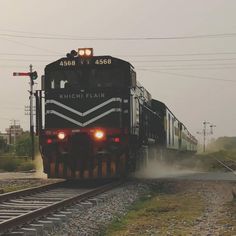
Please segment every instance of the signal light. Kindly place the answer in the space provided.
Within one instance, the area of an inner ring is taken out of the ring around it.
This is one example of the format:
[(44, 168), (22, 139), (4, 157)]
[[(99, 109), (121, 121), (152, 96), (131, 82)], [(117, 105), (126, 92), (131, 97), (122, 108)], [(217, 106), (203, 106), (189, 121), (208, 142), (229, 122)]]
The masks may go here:
[(49, 137), (46, 141), (47, 144), (51, 144), (52, 143), (52, 139), (50, 138)]
[(78, 55), (81, 57), (86, 57), (86, 58), (94, 56), (93, 55), (93, 49), (91, 48), (79, 48), (78, 51)]
[(62, 140), (65, 139), (66, 135), (64, 132), (59, 132), (57, 135), (58, 139)]
[(35, 80), (39, 77), (38, 76), (36, 71), (32, 72), (29, 73), (31, 80)]
[(98, 131), (95, 131), (94, 136), (95, 139), (100, 140), (104, 139), (105, 135), (106, 134), (102, 131), (100, 130), (96, 130)]
[(113, 142), (118, 143), (120, 143), (120, 137), (115, 137), (111, 140), (113, 140)]

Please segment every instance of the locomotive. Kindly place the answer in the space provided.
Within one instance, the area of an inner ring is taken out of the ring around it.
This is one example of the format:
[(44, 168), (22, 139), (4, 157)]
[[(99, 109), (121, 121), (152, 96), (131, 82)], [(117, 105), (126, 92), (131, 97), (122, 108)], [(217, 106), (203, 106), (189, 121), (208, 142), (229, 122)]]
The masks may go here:
[(121, 59), (109, 56), (93, 56), (93, 48), (82, 48), (77, 51), (73, 50), (67, 56), (49, 64), (45, 68), (45, 74), (42, 78), (42, 89), (35, 92), (36, 104), (36, 131), (39, 136), (40, 151), (43, 159), (44, 172), (51, 178), (80, 179), (119, 178), (127, 175), (146, 163), (150, 157), (150, 150), (155, 150), (162, 153), (166, 151), (185, 152), (196, 152), (197, 141), (188, 130), (175, 116), (164, 103), (152, 98), (150, 93), (136, 80), (136, 73), (133, 66), (128, 62)]

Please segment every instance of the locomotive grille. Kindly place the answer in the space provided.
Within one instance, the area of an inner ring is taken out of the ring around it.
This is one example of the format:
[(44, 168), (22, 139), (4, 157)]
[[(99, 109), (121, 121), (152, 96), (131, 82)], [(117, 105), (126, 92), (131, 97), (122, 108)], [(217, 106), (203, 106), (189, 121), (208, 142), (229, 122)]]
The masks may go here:
[(90, 137), (89, 137), (87, 133), (77, 133), (73, 135), (72, 135), (69, 141), (70, 150), (72, 154), (82, 154), (82, 156), (86, 156), (87, 157), (91, 154), (92, 146), (92, 141)]

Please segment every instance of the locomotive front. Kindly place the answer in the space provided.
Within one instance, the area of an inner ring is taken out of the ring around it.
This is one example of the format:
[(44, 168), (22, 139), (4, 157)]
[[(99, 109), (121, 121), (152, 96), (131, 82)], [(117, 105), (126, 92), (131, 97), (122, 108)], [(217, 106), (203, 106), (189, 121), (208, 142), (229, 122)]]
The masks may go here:
[(100, 178), (110, 178), (124, 176), (127, 170), (127, 155), (129, 139), (130, 113), (130, 88), (132, 85), (132, 67), (129, 63), (119, 59), (108, 56), (93, 56), (91, 49), (82, 49), (77, 52), (74, 51), (66, 57), (47, 65), (45, 69), (44, 85), (44, 93), (40, 93), (39, 104), (44, 96), (44, 114), (44, 127), (40, 129), (40, 148), (43, 158), (44, 172), (47, 173), (49, 178), (65, 178), (69, 179)]

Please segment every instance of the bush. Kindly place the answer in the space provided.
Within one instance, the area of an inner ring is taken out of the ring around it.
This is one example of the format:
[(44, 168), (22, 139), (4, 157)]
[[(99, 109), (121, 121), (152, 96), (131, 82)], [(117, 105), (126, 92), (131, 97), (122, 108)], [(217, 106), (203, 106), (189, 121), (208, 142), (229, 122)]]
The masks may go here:
[(5, 158), (1, 158), (0, 165), (0, 169), (4, 170), (5, 171), (10, 171), (8, 172), (16, 171), (16, 170), (20, 163), (20, 160), (16, 158), (10, 157), (3, 157)]

